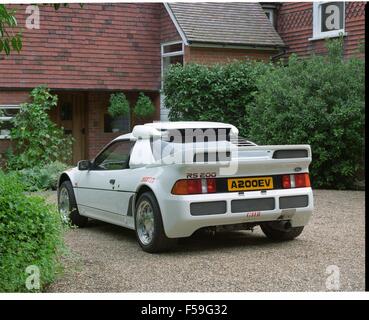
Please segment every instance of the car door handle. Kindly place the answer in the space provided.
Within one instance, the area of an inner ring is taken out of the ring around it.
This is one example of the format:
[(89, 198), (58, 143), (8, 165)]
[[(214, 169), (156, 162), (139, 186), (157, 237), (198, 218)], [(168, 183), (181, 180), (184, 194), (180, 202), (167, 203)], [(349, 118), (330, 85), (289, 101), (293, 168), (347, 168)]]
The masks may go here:
[(114, 179), (110, 179), (109, 182), (110, 184), (114, 185), (116, 180)]

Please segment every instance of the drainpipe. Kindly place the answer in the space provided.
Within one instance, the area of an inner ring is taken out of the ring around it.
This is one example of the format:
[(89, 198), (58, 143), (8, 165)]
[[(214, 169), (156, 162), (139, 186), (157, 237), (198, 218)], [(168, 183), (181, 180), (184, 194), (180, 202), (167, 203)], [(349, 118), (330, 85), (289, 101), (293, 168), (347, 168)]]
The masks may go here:
[(282, 51), (276, 54), (271, 57), (273, 63), (274, 62), (277, 60), (277, 59), (286, 54), (287, 50), (287, 48), (282, 48)]

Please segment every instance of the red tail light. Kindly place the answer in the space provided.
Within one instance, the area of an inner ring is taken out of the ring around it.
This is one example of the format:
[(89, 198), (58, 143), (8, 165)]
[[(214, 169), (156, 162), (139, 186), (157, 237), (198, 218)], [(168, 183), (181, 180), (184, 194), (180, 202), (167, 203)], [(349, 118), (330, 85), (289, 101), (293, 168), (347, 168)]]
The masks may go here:
[(298, 174), (294, 175), (295, 179), (295, 186), (296, 188), (305, 187), (310, 187), (310, 182), (309, 175), (306, 173), (301, 173), (303, 174)]
[(183, 195), (188, 194), (188, 181), (186, 180), (178, 180), (174, 185), (171, 192), (173, 194), (179, 195)]
[(187, 190), (188, 194), (193, 194), (202, 193), (202, 186), (201, 179), (194, 179), (192, 180), (188, 180), (187, 185)]
[(302, 173), (300, 174), (283, 175), (282, 178), (282, 184), (283, 188), (287, 189), (290, 188), (296, 188), (309, 187), (311, 186), (310, 182), (309, 175), (308, 173)]
[(207, 185), (207, 193), (215, 193), (216, 191), (216, 180), (213, 178), (208, 178), (210, 179), (206, 179)]
[(216, 180), (212, 178), (208, 178), (210, 179), (188, 179), (178, 180), (174, 185), (172, 189), (171, 193), (177, 195), (198, 194), (215, 193), (216, 191)]
[(290, 175), (283, 175), (282, 178), (282, 184), (283, 188), (291, 188), (291, 184)]

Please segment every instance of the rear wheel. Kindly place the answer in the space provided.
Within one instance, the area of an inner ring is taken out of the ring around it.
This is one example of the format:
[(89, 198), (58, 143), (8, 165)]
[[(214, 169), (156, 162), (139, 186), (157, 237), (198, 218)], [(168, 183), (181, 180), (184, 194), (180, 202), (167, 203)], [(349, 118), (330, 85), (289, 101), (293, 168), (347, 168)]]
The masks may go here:
[(285, 230), (281, 228), (276, 226), (274, 222), (267, 222), (260, 225), (260, 226), (264, 234), (270, 239), (277, 241), (285, 241), (292, 240), (297, 237), (301, 234), (304, 228), (303, 226), (297, 227), (291, 227)]
[(169, 249), (176, 243), (176, 239), (171, 239), (166, 236), (164, 230), (160, 209), (156, 199), (152, 192), (145, 192), (138, 199), (135, 212), (135, 227), (137, 240), (144, 251), (151, 253), (161, 252)]
[(88, 218), (80, 215), (78, 210), (73, 189), (72, 185), (70, 181), (64, 181), (59, 188), (58, 195), (58, 207), (59, 211), (63, 218), (66, 222), (70, 221), (72, 225), (75, 225), (79, 227), (85, 227), (88, 221)]

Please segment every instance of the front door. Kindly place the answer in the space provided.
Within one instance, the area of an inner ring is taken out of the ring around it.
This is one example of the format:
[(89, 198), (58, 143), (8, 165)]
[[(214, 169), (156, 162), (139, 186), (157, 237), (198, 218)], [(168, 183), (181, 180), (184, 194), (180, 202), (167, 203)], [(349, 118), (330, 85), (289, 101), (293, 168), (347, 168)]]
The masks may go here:
[(75, 166), (79, 160), (86, 159), (86, 97), (85, 93), (76, 92), (68, 93), (58, 93), (58, 104), (54, 114), (51, 116), (57, 124), (64, 128), (65, 135), (70, 135), (74, 138), (73, 145), (72, 162)]
[(112, 143), (103, 150), (95, 159), (90, 170), (86, 171), (79, 171), (75, 188), (77, 203), (81, 214), (113, 223), (124, 224), (129, 205), (129, 199), (135, 194), (135, 190), (128, 190), (124, 186), (130, 175), (129, 162), (130, 152), (134, 142), (127, 140), (119, 140)]

